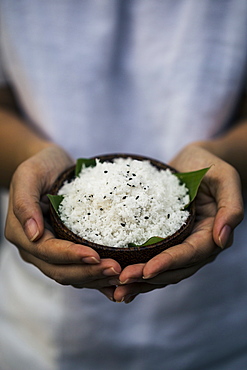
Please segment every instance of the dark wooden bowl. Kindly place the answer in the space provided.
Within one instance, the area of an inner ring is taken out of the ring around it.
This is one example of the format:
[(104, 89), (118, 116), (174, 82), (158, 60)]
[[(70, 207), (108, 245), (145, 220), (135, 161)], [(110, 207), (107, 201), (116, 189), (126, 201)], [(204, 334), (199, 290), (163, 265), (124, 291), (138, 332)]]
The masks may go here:
[[(195, 206), (193, 201), (188, 210), (190, 213), (186, 222), (179, 230), (172, 235), (167, 237), (161, 241), (149, 246), (138, 247), (118, 248), (106, 246), (94, 243), (80, 237), (75, 234), (66, 227), (60, 219), (54, 208), (50, 204), (50, 215), (51, 223), (55, 233), (58, 238), (71, 241), (78, 244), (82, 244), (91, 248), (97, 251), (101, 258), (111, 258), (119, 262), (122, 267), (124, 267), (130, 264), (140, 263), (144, 263), (164, 250), (178, 244), (182, 243), (185, 238), (191, 233), (193, 227), (195, 216)], [(116, 158), (122, 157), (123, 158), (130, 158), (140, 160), (149, 160), (151, 164), (159, 169), (164, 170), (168, 168), (175, 174), (176, 170), (165, 164), (156, 160), (147, 157), (130, 154), (112, 154), (110, 155), (96, 156), (102, 161), (111, 161)], [(50, 190), (50, 194), (56, 195), (64, 182), (65, 181), (71, 181), (75, 176), (75, 165), (65, 171), (59, 176)]]

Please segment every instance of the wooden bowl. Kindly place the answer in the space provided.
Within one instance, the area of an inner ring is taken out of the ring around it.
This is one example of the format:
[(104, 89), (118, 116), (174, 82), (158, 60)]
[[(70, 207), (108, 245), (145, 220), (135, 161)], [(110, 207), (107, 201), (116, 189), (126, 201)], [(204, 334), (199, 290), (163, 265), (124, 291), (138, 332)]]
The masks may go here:
[[(122, 267), (132, 264), (141, 263), (145, 263), (153, 257), (166, 249), (178, 244), (182, 243), (185, 238), (191, 233), (193, 227), (195, 216), (195, 206), (193, 201), (187, 209), (190, 213), (186, 222), (183, 226), (172, 235), (165, 238), (161, 241), (148, 246), (137, 247), (119, 248), (111, 247), (94, 243), (82, 238), (75, 234), (65, 226), (52, 206), (50, 204), (50, 214), (51, 224), (54, 230), (55, 234), (58, 238), (71, 241), (77, 244), (82, 244), (91, 248), (97, 251), (101, 258), (111, 258), (119, 262)], [(178, 171), (165, 164), (156, 160), (147, 157), (130, 154), (109, 154), (111, 155), (106, 155), (94, 157), (100, 159), (100, 161), (111, 161), (117, 158), (130, 158), (140, 160), (148, 160), (154, 166), (161, 170), (165, 170), (168, 168), (174, 173)], [(50, 194), (56, 195), (65, 181), (71, 181), (75, 176), (75, 165), (65, 171), (59, 176), (50, 190)]]

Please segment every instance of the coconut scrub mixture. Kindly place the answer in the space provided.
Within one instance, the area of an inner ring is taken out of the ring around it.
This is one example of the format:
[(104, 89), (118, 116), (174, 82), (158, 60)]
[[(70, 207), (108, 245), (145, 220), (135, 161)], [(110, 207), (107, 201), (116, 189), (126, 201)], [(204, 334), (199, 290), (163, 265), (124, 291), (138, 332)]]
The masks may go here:
[(64, 196), (59, 208), (60, 218), (71, 231), (79, 236), (92, 242), (113, 247), (128, 247), (129, 243), (142, 244), (155, 235), (164, 238), (173, 234), (186, 222), (189, 212), (183, 208), (189, 203), (188, 190), (170, 170), (159, 170), (148, 161), (141, 161), (129, 158), (119, 158), (111, 162), (101, 162), (97, 159), (95, 167), (83, 167), (79, 175), (73, 181), (64, 183), (58, 194)]

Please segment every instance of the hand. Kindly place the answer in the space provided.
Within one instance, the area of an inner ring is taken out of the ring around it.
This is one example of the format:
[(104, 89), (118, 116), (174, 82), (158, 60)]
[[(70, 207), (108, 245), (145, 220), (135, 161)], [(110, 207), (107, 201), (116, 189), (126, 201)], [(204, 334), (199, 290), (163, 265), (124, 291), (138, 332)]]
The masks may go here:
[(73, 164), (73, 162), (65, 152), (57, 146), (52, 145), (47, 147), (20, 165), (16, 171), (11, 182), (10, 191), (9, 208), (6, 222), (5, 233), (7, 239), (18, 247), (21, 256), (25, 261), (30, 263), (37, 267), (46, 275), (52, 279), (63, 285), (71, 285), (78, 288), (91, 288), (100, 290), (111, 300), (115, 288), (109, 282), (109, 277), (118, 276), (121, 270), (120, 266), (116, 261), (109, 259), (105, 259), (101, 260), (98, 254), (91, 248), (55, 238), (48, 224), (45, 223), (43, 215), (47, 213), (48, 205), (45, 201), (45, 194), (49, 192), (50, 187), (61, 172)]
[(183, 150), (170, 164), (180, 172), (184, 172), (196, 170), (213, 165), (202, 181), (196, 200), (196, 221), (191, 235), (181, 244), (168, 249), (153, 258), (145, 264), (139, 264), (127, 266), (120, 275), (118, 280), (114, 282), (119, 285), (115, 291), (114, 298), (117, 301), (121, 301), (130, 302), (136, 295), (169, 285), (177, 283), (193, 274), (206, 264), (214, 260), (218, 253), (232, 244), (234, 228), (241, 222), (243, 215), (243, 206), (240, 180), (237, 171), (231, 166), (206, 150), (196, 145), (190, 145)]

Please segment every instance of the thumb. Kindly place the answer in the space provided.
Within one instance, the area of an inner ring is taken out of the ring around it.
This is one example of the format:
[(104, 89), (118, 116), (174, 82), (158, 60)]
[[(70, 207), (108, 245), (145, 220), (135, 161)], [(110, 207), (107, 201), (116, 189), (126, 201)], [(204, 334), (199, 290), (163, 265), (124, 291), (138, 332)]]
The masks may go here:
[(41, 188), (41, 180), (42, 176), (37, 176), (34, 171), (31, 173), (24, 167), (17, 170), (13, 178), (10, 190), (9, 213), (11, 216), (11, 212), (17, 218), (23, 229), (26, 235), (30, 241), (35, 241), (39, 239), (43, 234), (44, 230), (44, 221), (42, 211), (40, 204), (40, 199), (42, 195)]
[[(31, 242), (37, 241), (43, 234), (44, 230), (44, 225), (43, 218), (40, 214), (39, 210), (36, 210), (36, 212), (34, 212), (30, 215), (27, 215), (26, 220), (26, 222), (24, 217), (24, 221), (23, 228), (26, 235)], [(23, 215), (22, 215), (22, 216), (26, 217)]]
[(213, 232), (213, 237), (216, 244), (223, 249), (228, 245), (231, 238), (234, 230), (238, 224), (242, 221), (244, 214), (244, 209), (241, 188), (241, 184), (239, 176), (237, 172), (233, 169), (232, 176), (229, 176), (227, 181), (222, 182), (220, 186), (217, 187), (216, 195), (217, 207), (217, 212), (214, 223)]
[(60, 147), (52, 144), (45, 148), (41, 151), (21, 164), (17, 169), (13, 176), (10, 191), (10, 201), (9, 214), (16, 217), (20, 223), (26, 235), (30, 241), (36, 241), (44, 234), (44, 223), (41, 198), (47, 193), (58, 175), (65, 169), (72, 165), (73, 161), (67, 153)]

